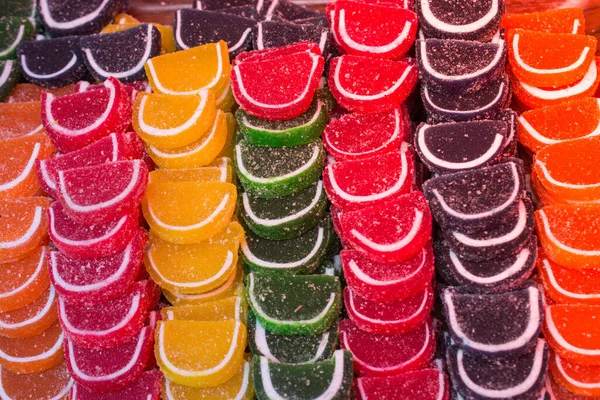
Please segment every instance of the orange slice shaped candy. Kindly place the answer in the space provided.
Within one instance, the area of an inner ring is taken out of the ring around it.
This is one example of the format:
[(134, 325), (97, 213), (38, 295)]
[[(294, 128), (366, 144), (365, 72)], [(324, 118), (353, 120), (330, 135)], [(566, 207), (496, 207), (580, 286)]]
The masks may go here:
[(229, 320), (246, 321), (248, 306), (243, 296), (234, 296), (197, 305), (191, 305), (171, 307), (166, 307), (161, 310), (162, 320), (184, 320), (207, 321), (220, 321)]
[(147, 144), (165, 149), (172, 149), (185, 146), (196, 141), (207, 132), (213, 123), (216, 113), (216, 108), (214, 94), (207, 90), (202, 90), (197, 94), (181, 96), (147, 93), (142, 93), (137, 96), (134, 104), (132, 124), (135, 130)]
[(41, 120), (41, 104), (39, 99), (36, 101), (21, 103), (0, 103), (0, 121), (3, 121), (0, 125), (0, 140), (4, 140), (24, 136), (43, 131), (43, 126)]
[(206, 166), (206, 167), (183, 169), (160, 169), (149, 172), (149, 182), (189, 182), (191, 181), (200, 182), (216, 181), (221, 182), (233, 182), (233, 169), (229, 166)]
[(177, 384), (194, 387), (213, 387), (224, 383), (234, 377), (243, 363), (244, 351), (246, 344), (247, 333), (245, 325), (238, 321), (231, 320), (218, 322), (172, 320), (168, 321), (159, 321), (156, 330), (156, 339), (155, 354), (157, 362), (167, 379)]
[(0, 313), (0, 335), (13, 338), (19, 338), (35, 336), (41, 334), (56, 322), (58, 318), (56, 303), (57, 295), (53, 286), (50, 286), (41, 296), (31, 303), (22, 308), (6, 313)]
[(534, 170), (531, 175), (531, 183), (534, 190), (538, 198), (540, 206), (545, 206), (561, 204), (577, 204), (577, 202), (569, 202), (562, 198), (558, 197), (554, 194), (549, 192), (541, 183), (538, 178)]
[(151, 277), (159, 286), (173, 292), (188, 294), (199, 294), (208, 292), (222, 286), (235, 270), (237, 263), (239, 246), (244, 237), (244, 230), (238, 222), (231, 222), (225, 229), (205, 241), (193, 244), (175, 244), (163, 241), (155, 237), (151, 237), (150, 246), (145, 255), (145, 265)]
[(587, 365), (577, 364), (562, 358), (557, 354), (552, 354), (549, 361), (549, 366), (550, 372), (555, 381), (573, 393), (581, 396), (594, 397), (600, 397), (600, 365)]
[(40, 188), (35, 169), (35, 161), (38, 159), (42, 160), (52, 156), (54, 149), (48, 137), (44, 133), (40, 132), (35, 134), (6, 140), (0, 140), (0, 199), (26, 197), (36, 194)]
[(58, 322), (55, 322), (51, 327), (39, 335), (25, 338), (8, 338), (0, 336), (0, 365), (15, 372), (28, 374), (41, 372), (51, 368), (59, 364), (64, 360), (63, 353), (63, 347), (64, 335)]
[(226, 143), (229, 134), (226, 116), (223, 112), (219, 110), (216, 115), (209, 129), (198, 139), (192, 143), (182, 147), (167, 149), (156, 147), (152, 145), (147, 146), (148, 153), (152, 159), (159, 167), (168, 169), (195, 168), (204, 166), (210, 163), (213, 159), (219, 155)]
[(539, 182), (550, 194), (567, 202), (592, 202), (600, 200), (600, 161), (600, 136), (560, 142), (546, 147), (538, 152), (534, 160), (533, 170)]
[(541, 251), (537, 261), (537, 268), (545, 289), (545, 293), (556, 303), (561, 304), (581, 304), (600, 305), (600, 269), (591, 268), (583, 269), (574, 269), (562, 267), (548, 259)]
[(550, 346), (559, 356), (577, 364), (592, 365), (600, 365), (600, 323), (600, 306), (594, 305), (551, 305), (546, 308), (544, 324), (544, 336)]
[(592, 36), (565, 34), (545, 33), (517, 29), (509, 31), (507, 36), (509, 60), (513, 72), (517, 78), (523, 82), (536, 87), (558, 87), (570, 85), (582, 79), (593, 61), (597, 43), (596, 37)]
[(145, 68), (150, 84), (154, 92), (175, 95), (187, 95), (196, 94), (205, 89), (211, 89), (218, 99), (225, 91), (229, 82), (230, 72), (230, 63), (227, 45), (224, 41), (220, 41), (169, 54), (162, 55), (151, 59), (146, 63)]
[(225, 112), (231, 112), (236, 104), (231, 87), (230, 83), (228, 83), (224, 91), (216, 100), (217, 108)]
[(224, 157), (228, 158), (233, 159), (233, 155), (235, 146), (235, 140), (237, 129), (238, 131), (237, 121), (232, 113), (228, 112), (226, 113), (227, 127), (227, 136), (225, 144), (220, 152), (217, 156), (217, 158)]
[(38, 102), (40, 102), (42, 91), (50, 92), (55, 96), (59, 97), (63, 95), (70, 94), (74, 92), (75, 85), (71, 84), (60, 88), (46, 88), (33, 84), (24, 83), (20, 84), (17, 84), (5, 102), (10, 103)]
[(517, 29), (523, 29), (541, 32), (569, 34), (584, 34), (585, 30), (585, 20), (582, 8), (561, 8), (542, 12), (513, 14), (514, 13), (508, 13), (503, 16), (500, 26), (506, 30)]
[(47, 237), (46, 209), (50, 204), (50, 200), (42, 197), (32, 197), (13, 200), (0, 200), (0, 238), (0, 264), (17, 260), (24, 257), (42, 243)]
[(29, 374), (18, 374), (7, 369), (0, 367), (0, 392), (2, 399), (21, 400), (67, 400), (70, 388), (74, 383), (64, 362), (52, 368), (42, 372)]
[(231, 219), (235, 208), (237, 192), (234, 184), (221, 182), (153, 182), (148, 184), (147, 191), (142, 203), (144, 215), (153, 232), (163, 240), (173, 243), (182, 244), (198, 243), (207, 239), (225, 228)]

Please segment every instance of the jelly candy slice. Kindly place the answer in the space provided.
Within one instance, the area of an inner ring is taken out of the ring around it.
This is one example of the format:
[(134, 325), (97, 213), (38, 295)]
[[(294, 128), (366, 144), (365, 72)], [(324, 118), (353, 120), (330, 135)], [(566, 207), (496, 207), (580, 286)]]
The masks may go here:
[(150, 246), (146, 251), (145, 264), (150, 276), (156, 281), (158, 285), (170, 291), (187, 294), (199, 294), (208, 292), (217, 288), (224, 284), (235, 269), (237, 262), (239, 244), (243, 240), (244, 232), (241, 226), (236, 222), (231, 222), (227, 227), (207, 240), (193, 244), (174, 244), (163, 241), (158, 238), (152, 238)]
[(394, 335), (384, 335), (369, 333), (362, 330), (350, 320), (341, 320), (340, 325), (340, 344), (342, 348), (350, 351), (353, 355), (355, 372), (360, 376), (390, 376), (413, 370), (423, 369), (431, 362), (435, 348), (435, 333), (431, 322), (427, 322), (411, 332)]
[(0, 292), (0, 312), (4, 313), (10, 311), (16, 310), (29, 304), (42, 295), (48, 287), (50, 282), (48, 277), (45, 260), (45, 256), (47, 251), (47, 247), (41, 246), (33, 250), (22, 259), (9, 263), (3, 264), (0, 268), (0, 280), (2, 283), (2, 288)]
[(120, 390), (137, 380), (153, 360), (154, 330), (150, 327), (143, 327), (137, 336), (130, 341), (117, 347), (106, 349), (89, 349), (79, 346), (68, 339), (65, 344), (65, 359), (71, 375), (75, 381), (89, 389), (99, 392), (112, 392)]
[(542, 281), (543, 282), (546, 295), (556, 303), (561, 304), (581, 304), (600, 305), (600, 270), (595, 268), (579, 269), (566, 268), (558, 264), (553, 262), (542, 253), (537, 262), (537, 268)]
[(417, 15), (413, 11), (390, 4), (380, 3), (367, 4), (359, 1), (345, 0), (336, 3), (332, 22), (332, 28), (338, 45), (344, 53), (361, 56), (386, 58), (395, 60), (401, 58), (411, 47), (415, 39), (418, 27)]
[(158, 182), (189, 182), (187, 181), (202, 182), (216, 181), (219, 182), (233, 182), (232, 168), (229, 166), (216, 167), (218, 166), (206, 166), (206, 167), (183, 169), (159, 169), (149, 172), (149, 182), (155, 181)]
[(6, 60), (4, 61), (0, 61), (0, 101), (4, 101), (7, 100), (20, 79), (20, 74), (16, 60)]
[(254, 390), (251, 373), (251, 366), (250, 361), (245, 361), (232, 378), (223, 384), (213, 387), (200, 388), (181, 385), (177, 384), (165, 379), (163, 387), (163, 398), (169, 400), (225, 400), (229, 399), (244, 400), (250, 400), (254, 398)]
[(213, 387), (224, 383), (235, 376), (243, 362), (244, 350), (246, 346), (246, 328), (241, 322), (232, 320), (226, 321), (183, 321), (172, 320), (168, 321), (158, 321), (155, 352), (157, 361), (166, 378), (175, 383), (187, 386), (198, 387)]
[(541, 329), (543, 312), (540, 293), (536, 287), (528, 287), (524, 289), (500, 294), (467, 294), (451, 288), (443, 290), (442, 299), (449, 330), (454, 341), (469, 354), (478, 355), (503, 356), (523, 354), (535, 344)]
[(346, 400), (352, 398), (352, 356), (348, 351), (337, 350), (330, 359), (316, 363), (297, 365), (290, 365), (273, 363), (265, 357), (255, 356), (253, 360), (253, 374), (256, 393), (258, 399), (289, 399), (293, 398), (314, 399), (326, 398)]
[(87, 35), (99, 32), (103, 26), (107, 25), (124, 7), (122, 1), (118, 0), (94, 1), (78, 1), (71, 3), (66, 8), (60, 0), (40, 0), (38, 7), (40, 19), (47, 32), (53, 36), (82, 35)]
[(338, 344), (338, 328), (337, 324), (333, 324), (331, 328), (322, 334), (306, 335), (280, 335), (271, 333), (252, 315), (249, 319), (248, 325), (249, 343), (250, 348), (253, 354), (267, 358), (270, 362), (288, 364), (303, 364), (319, 362), (331, 358)]
[(195, 142), (207, 133), (213, 124), (216, 114), (215, 96), (209, 90), (202, 90), (198, 94), (177, 96), (161, 94), (141, 94), (136, 97), (133, 113), (133, 125), (136, 131), (147, 144), (164, 149), (174, 149), (188, 145)]
[(426, 37), (471, 40), (485, 42), (489, 42), (498, 30), (504, 9), (503, 1), (499, 0), (488, 0), (465, 4), (461, 2), (448, 2), (441, 0), (416, 0), (415, 3), (422, 31)]
[(2, 5), (6, 6), (0, 11), (0, 17), (11, 16), (15, 16), (34, 19), (37, 14), (37, 6), (35, 1), (31, 0), (8, 0)]
[[(104, 349), (119, 346), (132, 340), (140, 331), (146, 318), (147, 311), (153, 307), (157, 299), (157, 289), (155, 283), (149, 280), (135, 283), (130, 290), (120, 297), (103, 303), (91, 303), (80, 305), (75, 305), (65, 302), (63, 298), (59, 298), (59, 317), (62, 325), (70, 341), (82, 347), (90, 349)], [(91, 314), (95, 318), (90, 318)]]
[(592, 397), (596, 397), (600, 396), (600, 389), (598, 385), (600, 381), (600, 366), (596, 365), (587, 365), (577, 364), (561, 357), (557, 354), (552, 354), (550, 358), (550, 372), (553, 378), (559, 384), (571, 392), (580, 396)]
[(299, 192), (288, 196), (265, 199), (253, 196), (245, 192), (241, 196), (241, 215), (250, 229), (259, 236), (266, 239), (276, 240), (291, 239), (299, 236), (313, 229), (320, 221), (326, 213), (327, 200), (322, 180)]
[(51, 204), (48, 199), (40, 197), (32, 197), (13, 200), (0, 200), (0, 238), (0, 262), (3, 263), (15, 261), (24, 257), (38, 247), (47, 238), (46, 217), (45, 209)]
[(57, 97), (49, 93), (43, 92), (41, 97), (42, 109), (42, 119), (45, 130), (57, 148), (63, 152), (67, 152), (79, 149), (113, 132), (118, 133), (124, 132), (131, 122), (129, 109), (131, 102), (121, 84), (115, 78), (109, 78), (104, 83), (102, 88), (89, 92), (83, 92)]
[(328, 199), (341, 211), (351, 211), (367, 207), (376, 206), (399, 197), (411, 191), (415, 170), (412, 157), (407, 148), (389, 153), (359, 160), (337, 162), (326, 166), (323, 175), (323, 180)]
[(251, 271), (260, 272), (268, 272), (294, 274), (307, 274), (313, 272), (319, 265), (325, 256), (332, 237), (331, 225), (328, 219), (324, 219), (316, 226), (302, 235), (288, 239), (276, 240), (265, 239), (246, 228), (246, 239), (241, 247), (244, 265)]
[(252, 38), (253, 48), (259, 50), (282, 47), (300, 42), (309, 41), (318, 45), (322, 55), (326, 59), (328, 58), (330, 45), (329, 33), (329, 29), (320, 25), (310, 24), (300, 24), (295, 22), (290, 22), (283, 20), (266, 20), (258, 22), (254, 29)]
[(543, 386), (548, 364), (549, 354), (548, 346), (544, 340), (538, 339), (536, 345), (522, 355), (499, 358), (489, 358), (470, 355), (456, 345), (451, 346), (448, 350), (447, 355), (449, 373), (453, 383), (459, 393), (468, 398), (499, 398), (522, 399), (534, 398), (535, 394), (539, 393)]
[(233, 214), (237, 195), (235, 186), (231, 183), (217, 182), (153, 182), (148, 185), (147, 191), (142, 204), (145, 217), (153, 232), (163, 240), (173, 243), (182, 244), (198, 243), (209, 238), (226, 227)]
[(418, 80), (417, 68), (412, 61), (395, 61), (371, 58), (361, 56), (345, 55), (332, 59), (329, 71), (329, 79), (330, 89), (337, 102), (344, 108), (350, 111), (364, 113), (389, 111), (399, 106), (413, 90)]
[(546, 308), (544, 322), (544, 335), (553, 351), (561, 357), (578, 364), (591, 365), (600, 365), (600, 351), (599, 347), (600, 337), (600, 329), (596, 322), (600, 316), (600, 306), (579, 304), (575, 305), (563, 304), (565, 305), (551, 305)]
[(31, 303), (21, 308), (5, 313), (0, 313), (0, 335), (13, 338), (19, 338), (39, 335), (49, 328), (56, 322), (58, 318), (56, 310), (56, 290), (51, 286), (41, 295)]
[(125, 249), (137, 231), (138, 223), (138, 214), (137, 210), (133, 213), (122, 217), (118, 220), (105, 224), (90, 226), (85, 226), (72, 221), (67, 215), (59, 202), (54, 202), (48, 210), (49, 228), (48, 226), (49, 235), (57, 249), (69, 257), (80, 259), (91, 259), (110, 256)]
[[(230, 74), (229, 56), (226, 43), (222, 40), (217, 43), (211, 43), (174, 53), (162, 55), (149, 60), (145, 66), (150, 84), (154, 92), (175, 95), (188, 95), (197, 94), (204, 89), (211, 89), (217, 98), (223, 93), (227, 86)], [(192, 70), (202, 72), (188, 74)]]
[(575, 394), (561, 385), (550, 374), (546, 380), (546, 385), (545, 389), (547, 397), (542, 398), (542, 400), (587, 400), (591, 397), (585, 396), (580, 396)]
[(161, 49), (161, 35), (158, 29), (150, 24), (143, 24), (126, 30), (98, 35), (93, 35), (82, 38), (81, 43), (82, 49), (88, 69), (97, 80), (102, 81), (111, 76), (116, 78), (123, 82), (129, 82), (145, 80), (146, 76), (144, 65), (150, 58), (160, 55)]
[(41, 160), (46, 159), (52, 156), (54, 149), (51, 143), (44, 133), (40, 132), (32, 135), (20, 137), (4, 140), (0, 140), (0, 199), (26, 197), (34, 195), (37, 193), (40, 187), (36, 176), (34, 167), (37, 160)]
[(63, 299), (71, 303), (96, 303), (118, 298), (124, 294), (133, 284), (140, 273), (143, 260), (143, 252), (147, 239), (145, 231), (141, 228), (129, 243), (125, 249), (110, 256), (85, 260), (76, 259), (56, 251), (49, 252), (48, 261), (48, 266), (50, 273), (50, 277), (54, 286)]
[(19, 400), (35, 399), (40, 400), (66, 400), (70, 389), (73, 383), (65, 364), (62, 364), (42, 372), (29, 374), (21, 374), (13, 372), (5, 368), (0, 367), (0, 392), (6, 399)]
[(450, 383), (444, 373), (435, 369), (424, 369), (419, 371), (411, 371), (399, 375), (388, 377), (361, 377), (355, 380), (355, 387), (356, 395), (358, 400), (366, 400), (371, 398), (382, 399), (428, 400), (450, 400)]
[(567, 268), (597, 268), (600, 264), (600, 252), (598, 248), (599, 222), (595, 217), (599, 211), (600, 206), (594, 205), (560, 205), (544, 207), (536, 212), (536, 223), (541, 245), (548, 258), (554, 262)]
[(77, 383), (73, 384), (70, 393), (70, 400), (119, 400), (123, 399), (140, 400), (160, 400), (161, 396), (161, 386), (163, 379), (162, 372), (154, 370), (142, 373), (140, 378), (126, 387), (118, 391), (114, 392), (99, 393), (89, 389), (84, 386)]
[(18, 58), (22, 75), (27, 82), (36, 84), (45, 87), (54, 88), (72, 84), (84, 79), (88, 76), (88, 72), (84, 62), (84, 58), (79, 45), (79, 37), (66, 37), (60, 38), (47, 39), (43, 41), (38, 41), (34, 40), (22, 42), (19, 46), (18, 51)]
[(143, 146), (138, 136), (134, 132), (119, 134), (113, 133), (81, 149), (65, 154), (48, 159), (36, 161), (36, 166), (38, 179), (44, 190), (48, 193), (56, 197), (58, 192), (59, 172), (70, 169), (110, 163), (125, 160), (141, 158), (143, 153)]
[(275, 334), (319, 334), (328, 330), (337, 317), (341, 306), (341, 291), (340, 282), (337, 277), (322, 275), (300, 276), (287, 276), (263, 273), (252, 273), (247, 276), (247, 296), (248, 302), (257, 319), (266, 329)]
[[(151, 25), (159, 31), (160, 35), (159, 42), (160, 46), (158, 54), (162, 54), (175, 52), (177, 49), (175, 42), (173, 29), (171, 26), (152, 23)], [(142, 24), (140, 21), (133, 22), (131, 19), (135, 19), (129, 15), (126, 19), (120, 16), (126, 14), (120, 14), (115, 17), (114, 23), (108, 25), (103, 28), (101, 32), (103, 34), (119, 32), (137, 27)], [(117, 18), (122, 18), (118, 23)]]
[(487, 166), (497, 161), (502, 154), (509, 127), (502, 121), (485, 120), (456, 123), (448, 123), (436, 125), (431, 125), (424, 123), (419, 126), (415, 135), (415, 148), (421, 159), (429, 169), (439, 174), (469, 170)]
[(216, 11), (226, 14), (235, 15), (250, 19), (257, 21), (261, 19), (261, 17), (258, 12), (256, 7), (252, 5), (242, 5), (238, 6), (234, 6), (226, 8), (222, 8)]
[(320, 55), (320, 50), (317, 45), (311, 42), (306, 42), (306, 41), (278, 48), (251, 51), (242, 53), (233, 60), (233, 64), (236, 65), (246, 61), (251, 62), (265, 61), (280, 57), (293, 55), (299, 53), (308, 53), (316, 55)]
[(507, 40), (509, 44), (509, 60), (512, 71), (520, 81), (535, 87), (558, 87), (570, 85), (582, 79), (589, 67), (594, 61), (594, 50), (597, 44), (594, 36), (546, 33), (518, 30), (508, 31)]
[(568, 34), (585, 34), (585, 20), (582, 8), (559, 8), (540, 12), (528, 13), (508, 13), (503, 16), (501, 23), (501, 27), (507, 31), (513, 29), (522, 29), (541, 32)]
[(267, 8), (263, 6), (260, 12), (263, 14), (266, 20), (270, 20), (276, 18), (284, 19), (290, 21), (294, 21), (300, 19), (318, 16), (321, 14), (318, 11), (310, 9), (306, 7), (287, 0), (278, 0), (271, 3), (271, 5)]
[(356, 211), (341, 213), (340, 220), (343, 238), (354, 248), (360, 251), (373, 260), (385, 263), (400, 263), (417, 255), (431, 238), (431, 231), (432, 219), (424, 196), (419, 192), (413, 192), (397, 198), (390, 202)]
[(297, 192), (310, 186), (319, 179), (323, 167), (324, 151), (321, 141), (316, 141), (305, 145), (286, 148), (273, 148), (254, 146), (243, 140), (236, 145), (235, 154), (236, 172), (245, 190), (255, 196), (268, 198), (286, 196)]
[(197, 305), (188, 305), (172, 307), (166, 307), (161, 310), (162, 320), (182, 320), (205, 321), (212, 321), (235, 320), (245, 323), (246, 319), (248, 305), (242, 296), (233, 296)]
[(32, 135), (38, 132), (42, 132), (43, 128), (40, 117), (41, 113), (41, 106), (38, 100), (29, 102), (15, 104), (9, 103), (0, 103), (0, 119), (4, 122), (0, 128), (0, 140), (10, 139), (25, 136)]
[(59, 171), (58, 176), (59, 199), (66, 214), (76, 222), (88, 226), (109, 223), (135, 211), (143, 196), (148, 180), (148, 170), (145, 163), (141, 160), (131, 160), (71, 169), (64, 171)]
[(0, 336), (0, 365), (4, 368), (20, 374), (40, 373), (56, 366), (63, 362), (63, 345), (64, 335), (57, 321), (51, 327), (39, 335), (22, 338), (9, 338)]
[(489, 43), (482, 43), (473, 41), (433, 39), (417, 40), (416, 47), (416, 55), (423, 82), (429, 87), (437, 91), (446, 91), (455, 90), (464, 93), (480, 90), (487, 84), (500, 78), (504, 71), (507, 53), (507, 46), (505, 40)]

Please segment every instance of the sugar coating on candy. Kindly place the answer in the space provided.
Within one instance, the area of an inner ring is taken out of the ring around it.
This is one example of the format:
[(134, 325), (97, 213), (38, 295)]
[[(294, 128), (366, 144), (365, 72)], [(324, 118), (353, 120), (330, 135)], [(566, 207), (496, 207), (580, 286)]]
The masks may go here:
[(329, 30), (319, 25), (311, 24), (301, 24), (284, 21), (260, 21), (253, 30), (252, 41), (255, 50), (261, 50), (271, 48), (281, 47), (299, 42), (308, 41), (312, 42), (318, 45), (323, 57), (327, 58), (330, 44), (329, 37)]
[(0, 12), (0, 17), (12, 16), (16, 16), (26, 18), (34, 18), (37, 13), (36, 1), (32, 0), (7, 0), (3, 3), (4, 7)]
[(408, 400), (449, 400), (450, 383), (444, 373), (435, 369), (428, 368), (423, 370), (407, 372), (399, 375), (388, 377), (361, 377), (356, 379), (355, 389), (359, 400), (366, 400), (370, 398), (391, 399), (396, 398), (400, 398)]
[(560, 8), (541, 12), (513, 14), (515, 13), (508, 13), (503, 16), (500, 27), (507, 31), (513, 29), (521, 29), (533, 31), (552, 33), (573, 34), (584, 34), (585, 30), (585, 17), (581, 8)]
[(600, 279), (600, 270), (596, 268), (578, 269), (566, 268), (552, 261), (542, 253), (537, 261), (537, 268), (547, 295), (555, 302), (559, 304), (600, 304), (600, 289), (598, 291)]
[(126, 6), (121, 0), (95, 0), (91, 1), (81, 0), (40, 0), (38, 6), (39, 16), (47, 32), (53, 36), (82, 35), (87, 35), (99, 32), (107, 24)]
[(57, 318), (56, 307), (56, 292), (52, 286), (33, 300), (29, 299), (30, 303), (21, 308), (5, 313), (0, 313), (0, 334), (7, 337), (16, 338), (33, 336), (41, 334), (43, 332), (56, 322)]
[(600, 374), (600, 366), (596, 365), (588, 365), (578, 364), (561, 357), (555, 353), (550, 355), (550, 365), (549, 370), (552, 377), (555, 380), (563, 387), (571, 392), (580, 396), (592, 397), (600, 395), (598, 385)]
[(48, 275), (46, 269), (45, 255), (48, 250), (45, 246), (40, 246), (21, 259), (13, 262), (3, 264), (3, 268), (0, 271), (0, 278), (3, 283), (3, 286), (0, 292), (0, 312), (4, 313), (10, 311), (16, 310), (30, 303), (42, 295), (49, 285)]
[(89, 389), (84, 386), (77, 383), (73, 384), (70, 393), (71, 400), (117, 400), (126, 398), (131, 399), (158, 400), (161, 398), (161, 384), (164, 379), (160, 371), (153, 370), (143, 372), (140, 378), (126, 387), (115, 392), (99, 393)]
[(15, 261), (22, 258), (39, 246), (40, 246), (47, 236), (46, 215), (45, 210), (50, 204), (49, 199), (41, 197), (30, 197), (13, 200), (0, 200), (0, 214), (2, 217), (0, 220), (0, 259), (3, 263)]
[(271, 0), (264, 3), (262, 12), (267, 20), (273, 19), (273, 17), (278, 17), (290, 21), (294, 21), (307, 18), (316, 17), (322, 15), (317, 11), (287, 0)]
[(5, 60), (0, 62), (0, 101), (10, 101), (11, 97), (9, 97), (18, 83), (20, 79), (20, 72), (18, 64), (16, 60)]
[(248, 5), (243, 5), (245, 6), (240, 6), (224, 8), (216, 10), (221, 13), (228, 14), (250, 19), (257, 21), (261, 18), (257, 11), (255, 7)]
[(20, 43), (26, 40), (30, 40), (34, 32), (34, 27), (31, 21), (25, 18), (13, 17), (0, 17), (0, 30), (3, 34), (0, 37), (0, 60), (16, 59), (17, 49)]
[(65, 364), (61, 364), (42, 372), (30, 374), (21, 374), (13, 372), (9, 369), (0, 367), (0, 389), (4, 395), (8, 398), (16, 400), (37, 399), (42, 400), (61, 399), (68, 395), (70, 389), (73, 383)]
[(242, 296), (231, 296), (222, 299), (211, 301), (205, 303), (192, 305), (184, 305), (165, 307), (161, 309), (161, 320), (184, 320), (207, 321), (238, 320), (246, 323), (248, 311), (248, 304)]
[(13, 104), (9, 103), (0, 103), (0, 117), (4, 121), (0, 130), (0, 139), (3, 140), (32, 134), (36, 132), (40, 132), (43, 128), (40, 117), (41, 113), (40, 103), (37, 100), (35, 101)]

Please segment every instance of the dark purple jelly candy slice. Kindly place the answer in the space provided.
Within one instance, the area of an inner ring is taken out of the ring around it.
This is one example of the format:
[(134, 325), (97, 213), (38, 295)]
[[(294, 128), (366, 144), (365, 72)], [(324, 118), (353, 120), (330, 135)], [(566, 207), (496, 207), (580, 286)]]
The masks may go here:
[(179, 50), (183, 50), (198, 46), (223, 40), (227, 43), (231, 60), (240, 53), (249, 50), (252, 38), (252, 29), (256, 24), (255, 20), (221, 12), (190, 9), (180, 9), (175, 15), (174, 31), (176, 44)]
[(424, 164), (433, 172), (442, 174), (470, 170), (483, 167), (496, 162), (501, 157), (507, 135), (508, 127), (506, 122), (486, 120), (484, 121), (476, 121), (456, 123), (448, 123), (436, 125), (422, 124), (418, 127), (415, 136), (415, 148)]
[(161, 35), (157, 28), (150, 24), (142, 24), (133, 28), (112, 33), (87, 36), (81, 39), (81, 45), (87, 67), (91, 74), (99, 81), (103, 81), (111, 76), (123, 82), (130, 82), (146, 80), (144, 65), (151, 58), (160, 55), (161, 49)]
[(504, 70), (507, 52), (506, 44), (503, 40), (493, 43), (483, 43), (471, 41), (457, 40), (427, 39), (417, 41), (416, 54), (422, 81), (433, 90), (455, 90), (465, 92), (480, 90), (489, 82), (499, 79)]
[(84, 58), (80, 48), (80, 37), (66, 37), (64, 38), (48, 39), (36, 41), (25, 41), (19, 46), (18, 55), (22, 74), (26, 81), (45, 87), (60, 87), (75, 83), (81, 80), (86, 80), (88, 73), (84, 62)]
[(329, 51), (330, 44), (329, 35), (329, 29), (323, 27), (318, 25), (308, 24), (301, 25), (294, 23), (283, 21), (263, 21), (258, 23), (254, 31), (253, 38), (253, 46), (255, 50), (260, 50), (281, 47), (304, 41), (309, 41), (318, 45), (323, 56), (327, 58)]
[(109, 24), (120, 11), (125, 11), (126, 9), (122, 0), (39, 0), (38, 6), (39, 16), (47, 32), (53, 37), (73, 35), (87, 35), (100, 32), (103, 27)]
[(312, 10), (287, 0), (265, 0), (262, 9), (258, 11), (268, 20), (275, 16), (291, 21), (321, 16), (322, 15), (319, 11)]
[(193, 8), (201, 10), (222, 10), (222, 12), (226, 12), (225, 10), (233, 8), (251, 6), (249, 7), (253, 7), (259, 14), (264, 6), (264, 1), (256, 0), (193, 0)]
[(517, 113), (510, 109), (503, 109), (497, 114), (497, 119), (504, 121), (508, 124), (508, 134), (504, 144), (504, 157), (515, 157), (517, 150), (518, 126), (517, 117), (518, 119)]
[(261, 18), (257, 11), (255, 6), (247, 5), (245, 6), (240, 6), (222, 9), (217, 11), (221, 13), (237, 16), (250, 19), (257, 21)]
[(549, 351), (547, 343), (542, 339), (538, 339), (536, 345), (524, 354), (506, 357), (484, 357), (470, 355), (457, 346), (451, 346), (447, 352), (447, 362), (450, 375), (454, 386), (461, 395), (469, 399), (497, 399), (528, 400), (535, 399), (543, 387), (548, 365)]
[(510, 84), (507, 76), (501, 78), (488, 84), (482, 89), (478, 91), (470, 93), (460, 93), (450, 90), (437, 91), (424, 84), (421, 89), (421, 95), (429, 123), (434, 123), (456, 121), (465, 121), (475, 119), (484, 119), (496, 117), (499, 111), (507, 106), (510, 99)]
[(490, 41), (497, 32), (504, 9), (503, 0), (483, 0), (475, 1), (453, 0), (415, 0), (421, 28), (426, 37), (471, 40), (486, 42)]
[(319, 26), (330, 29), (329, 28), (329, 24), (326, 16), (325, 15), (322, 15), (313, 17), (294, 20), (294, 23), (302, 25), (303, 24), (310, 24)]
[(532, 285), (524, 289), (500, 294), (468, 294), (454, 288), (444, 289), (441, 296), (448, 328), (453, 339), (465, 352), (475, 355), (492, 356), (504, 356), (524, 354), (532, 348), (537, 341), (541, 329), (543, 313), (542, 298), (541, 294), (537, 288)]

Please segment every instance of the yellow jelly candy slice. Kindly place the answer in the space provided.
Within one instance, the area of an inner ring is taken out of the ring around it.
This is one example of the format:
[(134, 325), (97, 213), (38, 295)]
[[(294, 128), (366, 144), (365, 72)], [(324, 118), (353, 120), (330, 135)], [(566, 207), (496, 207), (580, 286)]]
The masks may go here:
[(189, 181), (204, 182), (210, 181), (229, 182), (233, 182), (233, 169), (229, 166), (209, 166), (205, 167), (184, 169), (160, 169), (149, 172), (149, 182), (185, 182)]
[(151, 59), (146, 63), (145, 67), (150, 84), (154, 92), (175, 95), (184, 95), (197, 94), (200, 90), (207, 89), (213, 90), (217, 99), (226, 91), (230, 75), (230, 64), (227, 45), (224, 41), (220, 41), (169, 54), (162, 55)]
[(139, 24), (142, 22), (130, 15), (125, 13), (121, 13), (116, 15), (113, 21), (114, 24), (121, 24), (119, 25), (128, 24)]
[(207, 239), (224, 229), (231, 220), (235, 207), (237, 192), (236, 186), (230, 183), (218, 182), (150, 182), (148, 186), (142, 205), (145, 218), (154, 233), (164, 240), (172, 243), (183, 244), (198, 243)]
[(163, 241), (155, 236), (151, 236), (150, 245), (145, 255), (145, 264), (149, 274), (159, 286), (173, 292), (192, 294), (201, 294), (215, 289), (224, 284), (236, 268), (237, 263), (239, 246), (244, 237), (244, 230), (238, 222), (232, 222), (224, 230), (204, 241), (193, 244), (175, 244)]
[(182, 385), (196, 387), (213, 387), (224, 383), (233, 378), (244, 361), (244, 352), (246, 345), (247, 333), (245, 325), (238, 321), (231, 320), (218, 322), (171, 320), (169, 321), (159, 321), (156, 330), (156, 340), (155, 353), (157, 362), (161, 370), (170, 381)]
[(228, 128), (226, 141), (221, 151), (217, 156), (217, 158), (226, 157), (233, 160), (234, 151), (235, 147), (235, 140), (237, 129), (238, 129), (237, 122), (234, 115), (230, 113), (226, 113), (226, 119)]
[(231, 87), (230, 83), (228, 83), (224, 91), (216, 100), (217, 108), (218, 108), (226, 112), (231, 112), (236, 104)]
[(172, 307), (166, 307), (161, 310), (163, 320), (184, 320), (207, 321), (218, 321), (229, 320), (246, 321), (248, 306), (243, 296), (233, 296), (222, 299), (197, 305), (191, 305)]

